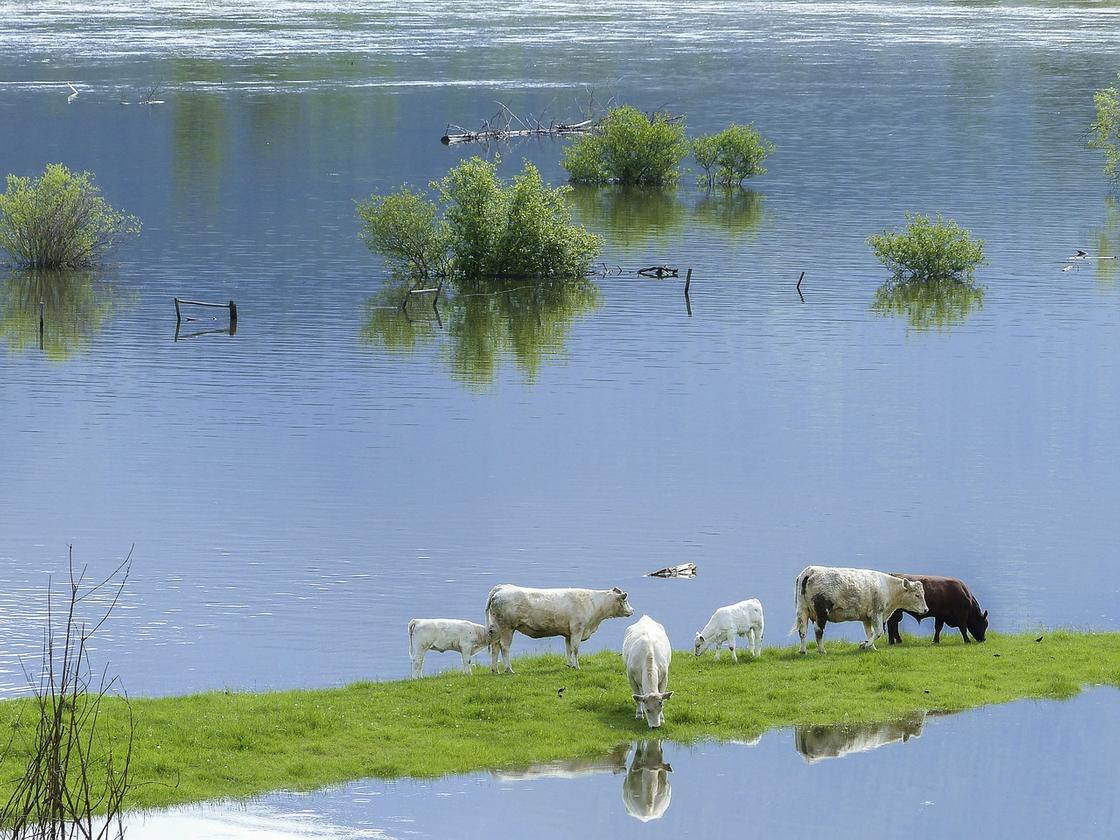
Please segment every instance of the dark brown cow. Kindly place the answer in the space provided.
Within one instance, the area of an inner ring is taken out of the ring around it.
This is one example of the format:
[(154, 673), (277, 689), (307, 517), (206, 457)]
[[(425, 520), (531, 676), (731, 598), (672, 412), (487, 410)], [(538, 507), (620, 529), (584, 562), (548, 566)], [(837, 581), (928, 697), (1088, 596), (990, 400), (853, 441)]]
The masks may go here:
[[(919, 621), (930, 616), (935, 618), (935, 632), (933, 641), (939, 644), (941, 631), (944, 625), (959, 629), (966, 644), (970, 641), (969, 633), (978, 641), (983, 642), (988, 624), (988, 611), (981, 612), (978, 602), (969, 589), (961, 580), (948, 577), (892, 573), (897, 577), (923, 582), (928, 612), (920, 614), (908, 610), (904, 611)], [(904, 610), (897, 610), (888, 618), (887, 627), (889, 644), (901, 643), (899, 628)]]

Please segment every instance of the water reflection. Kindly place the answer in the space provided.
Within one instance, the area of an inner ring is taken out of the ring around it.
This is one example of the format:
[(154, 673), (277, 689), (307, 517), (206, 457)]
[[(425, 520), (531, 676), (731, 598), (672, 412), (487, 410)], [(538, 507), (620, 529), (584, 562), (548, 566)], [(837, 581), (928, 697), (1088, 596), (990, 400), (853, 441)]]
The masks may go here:
[(949, 279), (936, 281), (922, 280), (888, 281), (876, 290), (871, 310), (883, 316), (904, 316), (912, 328), (923, 331), (932, 328), (945, 329), (964, 321), (974, 309), (983, 309), (984, 289), (970, 282)]
[(409, 353), (437, 340), (441, 332), (445, 333), (448, 364), (454, 377), (472, 384), (488, 385), (494, 380), (504, 358), (510, 358), (529, 383), (534, 381), (545, 359), (560, 356), (575, 319), (595, 309), (599, 301), (598, 289), (590, 279), (535, 282), (496, 280), (482, 280), (463, 283), (434, 307), (427, 296), (416, 296), (404, 307), (400, 306), (409, 284), (399, 281), (388, 283), (368, 304), (361, 335), (366, 344)]
[(524, 767), (497, 771), (493, 771), (492, 776), (505, 781), (518, 781), (547, 778), (570, 779), (599, 774), (617, 774), (627, 771), (627, 760), (630, 750), (630, 744), (625, 742), (618, 745), (605, 755), (531, 764)]
[[(6, 344), (10, 352), (19, 353), (38, 346), (51, 360), (61, 361), (82, 350), (107, 323), (114, 308), (114, 298), (111, 287), (95, 280), (90, 272), (13, 271), (4, 284), (0, 296), (0, 337)], [(43, 330), (40, 342), (39, 315), (41, 301), (43, 305)]]
[(795, 748), (810, 764), (827, 759), (843, 757), (853, 753), (866, 752), (897, 741), (907, 742), (911, 737), (920, 737), (926, 717), (925, 711), (918, 711), (896, 720), (867, 724), (818, 726), (797, 726), (794, 731)]
[(1097, 279), (1101, 282), (1113, 283), (1120, 272), (1120, 215), (1120, 208), (1114, 195), (1105, 199), (1105, 220), (1094, 232), (1097, 259), (1096, 264)]
[(644, 740), (637, 742), (634, 755), (623, 784), (623, 802), (628, 814), (643, 822), (660, 819), (668, 809), (671, 799), (671, 786), (668, 775), (673, 769), (664, 759), (661, 740)]
[(718, 190), (703, 192), (686, 200), (679, 189), (616, 187), (576, 187), (570, 194), (570, 201), (580, 222), (594, 229), (608, 232), (611, 245), (625, 253), (632, 253), (656, 246), (664, 246), (687, 230), (690, 225), (698, 224), (730, 234), (732, 239), (757, 232), (765, 217), (763, 195), (748, 189)]

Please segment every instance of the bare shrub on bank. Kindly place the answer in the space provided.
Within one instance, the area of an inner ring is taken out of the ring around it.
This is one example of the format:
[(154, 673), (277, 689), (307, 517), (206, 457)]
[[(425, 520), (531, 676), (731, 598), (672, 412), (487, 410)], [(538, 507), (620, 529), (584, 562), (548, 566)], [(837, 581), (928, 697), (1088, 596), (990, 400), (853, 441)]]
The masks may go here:
[[(47, 615), (40, 671), (37, 676), (26, 672), (34, 699), (14, 726), (7, 745), (0, 754), (0, 764), (23, 763), (24, 773), (11, 787), (12, 792), (0, 809), (0, 836), (8, 840), (107, 840), (124, 837), (121, 815), (130, 789), (130, 772), (135, 727), (126, 696), (127, 722), (123, 732), (109, 732), (101, 719), (102, 702), (115, 692), (117, 680), (92, 669), (89, 658), (89, 644), (114, 611), (130, 573), (131, 553), (100, 583), (87, 583), (87, 569), (75, 570), (71, 548), (68, 570), (69, 581), (60, 608), (56, 608), (53, 587), (48, 583)], [(80, 615), (87, 600), (103, 604), (88, 621)], [(27, 727), (35, 730), (27, 736), (22, 733)]]

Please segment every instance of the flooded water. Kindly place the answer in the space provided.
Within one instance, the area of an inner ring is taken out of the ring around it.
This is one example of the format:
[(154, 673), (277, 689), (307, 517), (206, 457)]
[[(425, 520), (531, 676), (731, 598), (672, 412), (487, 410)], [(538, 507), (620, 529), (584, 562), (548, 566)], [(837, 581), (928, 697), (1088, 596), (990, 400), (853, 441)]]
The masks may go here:
[(609, 838), (693, 836), (700, 825), (706, 832), (780, 838), (809, 836), (827, 824), (829, 837), (865, 837), (867, 832), (914, 832), (923, 836), (1028, 837), (1107, 837), (1120, 814), (1117, 801), (1102, 780), (1111, 778), (1120, 732), (1115, 723), (1120, 691), (1100, 688), (1067, 702), (1022, 702), (950, 716), (916, 716), (864, 727), (835, 727), (772, 731), (751, 745), (702, 743), (688, 748), (659, 740), (624, 744), (601, 757), (525, 768), (518, 771), (445, 778), (437, 781), (363, 782), (305, 795), (277, 794), (246, 805), (214, 804), (132, 817), (127, 834), (130, 840), (174, 840), (204, 836), (232, 840), (296, 838), (493, 838), (496, 818), (522, 826), (502, 836)]
[[(1119, 629), (1113, 569), (1120, 468), (1114, 421), (1120, 406), (1120, 262), (1120, 212), (1083, 137), (1094, 90), (1116, 77), (1120, 11), (1114, 4), (828, 3), (383, 3), (18, 3), (0, 3), (0, 171), (32, 174), (54, 160), (95, 172), (108, 199), (144, 220), (143, 236), (119, 250), (107, 271), (49, 284), (14, 273), (0, 287), (0, 695), (21, 691), (20, 658), (37, 656), (47, 577), (65, 568), (67, 544), (98, 573), (135, 545), (133, 578), (95, 653), (135, 694), (326, 685), (408, 674), (405, 622), (414, 615), (478, 618), (493, 584), (621, 586), (684, 647), (717, 605), (758, 596), (769, 614), (767, 644), (784, 643), (795, 575), (808, 562), (957, 575), (969, 581), (999, 631), (1047, 625)], [(677, 191), (637, 194), (608, 190), (572, 194), (576, 216), (606, 237), (605, 260), (628, 272), (545, 300), (525, 292), (397, 316), (381, 263), (358, 243), (354, 201), (403, 182), (424, 185), (466, 154), (500, 152), (506, 174), (532, 159), (552, 182), (563, 181), (557, 141), (486, 150), (440, 145), (446, 123), (474, 126), (504, 103), (519, 114), (571, 117), (593, 96), (687, 113), (692, 133), (752, 120), (778, 146), (767, 173), (730, 198), (699, 192), (688, 174)], [(888, 297), (865, 237), (900, 222), (906, 210), (948, 213), (986, 240), (990, 263), (977, 273), (983, 293), (929, 303)], [(236, 335), (220, 319), (186, 322), (177, 341), (172, 297), (238, 301)], [(632, 270), (661, 262), (694, 270), (688, 311), (680, 282), (637, 279)], [(645, 572), (686, 561), (700, 568), (692, 581), (648, 580)], [(625, 622), (608, 622), (584, 648), (619, 647)], [(559, 642), (516, 639), (514, 653), (559, 649)], [(38, 300), (46, 300), (44, 347), (37, 337)], [(1061, 272), (1076, 247), (1095, 257)], [(428, 668), (455, 666), (455, 656), (429, 657)]]

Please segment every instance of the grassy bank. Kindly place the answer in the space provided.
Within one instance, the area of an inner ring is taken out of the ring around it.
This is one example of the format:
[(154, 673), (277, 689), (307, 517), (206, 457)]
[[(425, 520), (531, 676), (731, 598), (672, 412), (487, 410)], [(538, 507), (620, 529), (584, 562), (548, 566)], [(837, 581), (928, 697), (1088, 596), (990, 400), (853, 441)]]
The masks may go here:
[[(473, 678), (456, 672), (416, 681), (361, 683), (339, 689), (266, 693), (219, 693), (132, 701), (136, 727), (131, 807), (153, 807), (220, 797), (242, 796), (278, 789), (305, 789), (366, 777), (433, 776), (600, 753), (617, 743), (649, 734), (644, 722), (633, 720), (633, 706), (617, 652), (584, 657), (580, 673), (566, 668), (558, 655), (520, 659), (514, 676), (494, 676), (478, 667)], [(1047, 632), (1040, 643), (1034, 635), (990, 635), (988, 643), (965, 646), (957, 636), (934, 648), (927, 638), (906, 638), (906, 645), (862, 653), (849, 643), (830, 643), (828, 656), (798, 656), (795, 648), (769, 648), (758, 661), (699, 658), (682, 651), (674, 655), (669, 684), (676, 694), (666, 705), (666, 722), (659, 735), (682, 743), (702, 739), (745, 739), (780, 726), (884, 720), (920, 709), (950, 711), (1024, 698), (1065, 698), (1087, 684), (1120, 685), (1120, 633)], [(0, 765), (0, 800), (21, 770), (20, 743), (31, 734), (32, 707), (25, 701), (0, 702), (0, 745), (22, 712), (13, 747)], [(118, 700), (105, 709), (104, 723), (121, 731), (125, 708)]]

